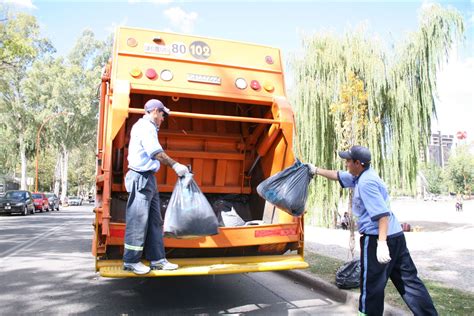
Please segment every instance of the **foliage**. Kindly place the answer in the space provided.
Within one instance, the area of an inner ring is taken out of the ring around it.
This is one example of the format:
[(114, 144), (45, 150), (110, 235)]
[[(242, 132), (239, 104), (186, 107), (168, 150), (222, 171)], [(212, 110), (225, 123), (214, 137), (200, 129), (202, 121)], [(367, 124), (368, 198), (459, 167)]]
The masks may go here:
[[(399, 189), (409, 193), (413, 191), (417, 172), (421, 163), (419, 151), (427, 146), (430, 132), (431, 119), (435, 109), (434, 96), (436, 92), (436, 75), (440, 64), (455, 41), (462, 37), (464, 30), (462, 16), (453, 9), (445, 9), (438, 5), (433, 5), (421, 13), (419, 29), (395, 51), (385, 52), (378, 41), (368, 39), (363, 29), (352, 33), (347, 33), (341, 38), (326, 34), (320, 34), (303, 38), (304, 55), (293, 60), (292, 64), (295, 74), (296, 86), (294, 103), (296, 107), (298, 133), (297, 144), (301, 148), (302, 159), (330, 169), (341, 169), (342, 163), (335, 153), (344, 146), (341, 124), (346, 118), (331, 115), (331, 104), (344, 104), (344, 87), (348, 84), (351, 73), (363, 83), (363, 90), (367, 95), (367, 109), (363, 109), (366, 122), (360, 137), (372, 151), (372, 165), (381, 175), (391, 189)], [(310, 202), (325, 208), (317, 214), (319, 223), (327, 226), (331, 224), (340, 196), (339, 185), (335, 182), (329, 182), (319, 177), (311, 189)]]
[(27, 103), (24, 92), (23, 87), (28, 72), (35, 61), (45, 57), (50, 53), (55, 51), (47, 39), (41, 37), (38, 23), (34, 17), (20, 13), (16, 15), (9, 15), (2, 27), (2, 48), (0, 52), (0, 63), (2, 70), (0, 80), (0, 121), (10, 132), (10, 137), (4, 140), (7, 142), (11, 142), (10, 147), (18, 146), (21, 166), (21, 184), (22, 188), (26, 188), (26, 180), (27, 158), (32, 156), (34, 152), (34, 143), (36, 127), (36, 113), (41, 110)]
[(470, 149), (468, 145), (462, 145), (457, 147), (455, 153), (450, 157), (448, 161), (447, 174), (453, 189), (456, 193), (466, 194), (470, 195), (474, 187), (474, 155), (468, 150)]
[(69, 185), (69, 195), (84, 195), (86, 196), (95, 185), (95, 164), (95, 144), (88, 144), (88, 145), (75, 149), (71, 153), (71, 157), (69, 161), (70, 167), (68, 171)]
[[(79, 38), (67, 58), (52, 56), (54, 49), (48, 40), (41, 37), (39, 26), (35, 18), (26, 14), (9, 14), (0, 21), (0, 131), (2, 139), (0, 146), (0, 172), (13, 173), (21, 162), (22, 178), (35, 173), (34, 159), (36, 150), (39, 150), (39, 188), (49, 191), (54, 186), (53, 176), (57, 160), (67, 165), (68, 154), (75, 149), (80, 148), (72, 157), (73, 161), (80, 161), (82, 157), (94, 156), (98, 107), (98, 88), (101, 70), (110, 56), (112, 36), (105, 41), (96, 40), (93, 32), (86, 30)], [(83, 170), (82, 178), (88, 179), (90, 185), (95, 166), (93, 162), (82, 165), (78, 162), (74, 170)], [(64, 190), (67, 190), (67, 168), (62, 167)], [(39, 148), (34, 142), (41, 125)]]
[(436, 194), (441, 194), (442, 192), (446, 192), (447, 188), (444, 180), (445, 178), (443, 174), (443, 169), (435, 163), (431, 163), (422, 169), (422, 172), (426, 179), (427, 183), (427, 189), (429, 193)]

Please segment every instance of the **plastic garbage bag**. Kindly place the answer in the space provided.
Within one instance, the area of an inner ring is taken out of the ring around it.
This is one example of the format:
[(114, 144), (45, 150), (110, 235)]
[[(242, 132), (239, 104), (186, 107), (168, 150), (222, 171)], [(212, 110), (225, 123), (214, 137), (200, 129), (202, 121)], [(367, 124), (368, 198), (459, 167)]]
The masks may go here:
[(358, 288), (360, 284), (360, 278), (361, 268), (360, 261), (359, 259), (353, 260), (344, 264), (337, 270), (335, 280), (338, 288), (345, 289)]
[(221, 212), (220, 214), (225, 227), (234, 227), (243, 226), (245, 225), (245, 221), (239, 216), (234, 208), (233, 206), (230, 210)]
[(175, 238), (189, 238), (213, 235), (218, 234), (218, 223), (217, 218), (211, 206), (193, 178), (193, 174), (188, 174), (183, 177), (179, 178), (176, 184), (168, 204), (164, 221), (164, 236)]
[(266, 179), (257, 186), (257, 191), (260, 196), (269, 202), (294, 216), (299, 216), (303, 214), (305, 210), (305, 206), (308, 194), (308, 186), (313, 176), (310, 172), (309, 166), (303, 163), (297, 159), (295, 163), (290, 167)]
[(213, 207), (217, 214), (218, 221), (220, 226), (227, 227), (231, 227), (244, 226), (245, 222), (239, 215), (234, 207), (232, 202), (227, 200), (222, 199), (218, 199), (213, 203)]

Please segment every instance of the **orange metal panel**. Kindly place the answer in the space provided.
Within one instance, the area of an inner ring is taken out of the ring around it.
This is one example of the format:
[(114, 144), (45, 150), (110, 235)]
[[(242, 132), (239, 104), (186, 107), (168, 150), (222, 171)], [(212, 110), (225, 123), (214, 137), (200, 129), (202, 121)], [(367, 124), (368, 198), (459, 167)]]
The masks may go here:
[(166, 150), (167, 154), (171, 157), (182, 158), (198, 158), (202, 159), (231, 160), (244, 160), (244, 154), (236, 153), (211, 152), (194, 152), (190, 151), (170, 150)]
[[(235, 247), (258, 245), (293, 242), (298, 241), (300, 231), (297, 223), (289, 223), (287, 224), (252, 226), (238, 227), (220, 227), (218, 235), (187, 239), (180, 239), (164, 238), (165, 247), (172, 248), (212, 248)], [(111, 223), (111, 235), (109, 239), (111, 245), (122, 245), (125, 228), (125, 224), (121, 223)]]
[(202, 182), (202, 176), (204, 172), (203, 167), (203, 159), (193, 159), (192, 166), (192, 171), (194, 175), (194, 179), (199, 186), (201, 186)]
[[(201, 63), (205, 63), (209, 66), (214, 66), (219, 67), (223, 65), (239, 68), (256, 69), (260, 69), (263, 71), (282, 72), (282, 67), (279, 49), (267, 46), (221, 39), (163, 32), (155, 30), (126, 27), (119, 27), (117, 35), (116, 52), (127, 52), (133, 54), (143, 54), (147, 56), (158, 57), (171, 61), (193, 61)], [(192, 57), (191, 44), (197, 41), (201, 41), (206, 43), (210, 50), (207, 58), (198, 60)], [(158, 54), (157, 52), (145, 52), (145, 44), (150, 45), (155, 43), (153, 39), (158, 36), (162, 39), (159, 44), (170, 47), (169, 53)], [(173, 44), (182, 43), (185, 49), (184, 54), (181, 49), (175, 53), (173, 50)], [(138, 45), (134, 47), (127, 46), (127, 40), (131, 37), (137, 41)], [(271, 63), (267, 62), (266, 56), (271, 56)]]
[(218, 159), (216, 170), (215, 181), (215, 185), (218, 186), (224, 186), (226, 183), (226, 177), (225, 179), (227, 168), (226, 169), (227, 164), (227, 160), (221, 160), (223, 159), (219, 160)]

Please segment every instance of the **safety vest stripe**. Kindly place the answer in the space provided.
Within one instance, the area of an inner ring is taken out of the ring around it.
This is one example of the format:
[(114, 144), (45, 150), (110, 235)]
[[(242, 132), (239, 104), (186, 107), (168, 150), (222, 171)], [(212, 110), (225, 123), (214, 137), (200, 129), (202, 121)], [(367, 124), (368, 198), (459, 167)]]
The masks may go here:
[(126, 244), (124, 244), (125, 249), (137, 251), (142, 251), (143, 249), (143, 247), (138, 246), (134, 246)]

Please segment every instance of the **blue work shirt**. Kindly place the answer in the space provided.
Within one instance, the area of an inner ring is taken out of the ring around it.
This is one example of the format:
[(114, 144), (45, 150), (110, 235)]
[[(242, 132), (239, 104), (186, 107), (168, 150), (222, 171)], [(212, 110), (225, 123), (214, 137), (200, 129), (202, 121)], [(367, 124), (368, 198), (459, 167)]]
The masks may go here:
[(392, 237), (402, 234), (401, 226), (396, 218), (390, 209), (389, 195), (385, 184), (374, 170), (370, 167), (363, 171), (360, 175), (356, 177), (345, 171), (338, 171), (338, 178), (339, 182), (343, 188), (354, 187), (352, 203), (352, 209), (353, 213), (358, 219), (358, 226), (360, 234), (378, 235), (379, 231), (379, 225), (378, 221), (381, 217), (388, 216), (389, 220), (387, 236)]
[(146, 117), (142, 117), (132, 126), (128, 151), (128, 164), (129, 169), (140, 172), (152, 171), (157, 172), (160, 167), (160, 162), (153, 157), (158, 153), (164, 151), (158, 140), (158, 128), (155, 123)]

